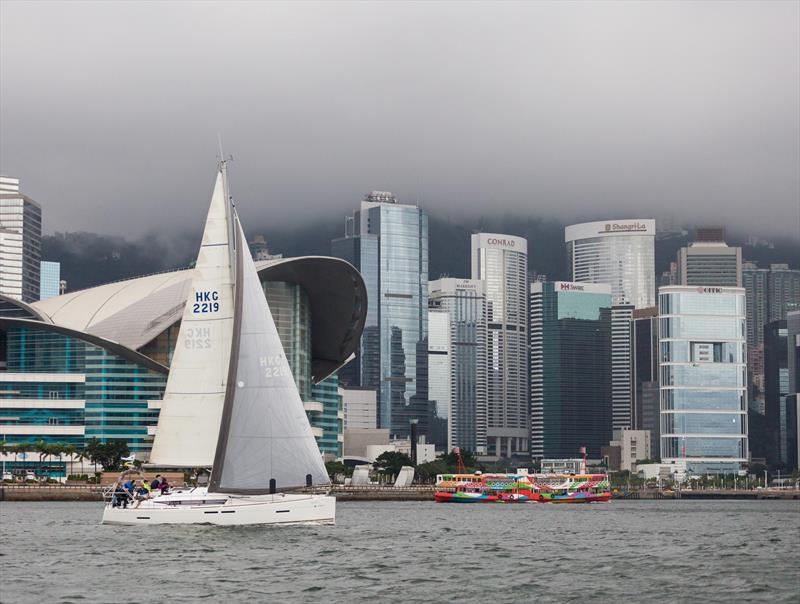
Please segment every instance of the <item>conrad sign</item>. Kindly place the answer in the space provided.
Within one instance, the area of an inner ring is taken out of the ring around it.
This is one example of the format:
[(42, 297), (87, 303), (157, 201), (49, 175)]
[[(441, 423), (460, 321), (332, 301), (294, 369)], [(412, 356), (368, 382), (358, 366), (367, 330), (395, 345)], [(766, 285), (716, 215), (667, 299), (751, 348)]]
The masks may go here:
[(524, 238), (503, 234), (482, 233), (473, 235), (473, 247), (489, 248), (500, 249), (519, 252), (525, 254), (527, 253), (527, 242)]
[(516, 243), (514, 240), (502, 238), (498, 238), (492, 237), (487, 240), (488, 245), (497, 245), (505, 247), (515, 247)]

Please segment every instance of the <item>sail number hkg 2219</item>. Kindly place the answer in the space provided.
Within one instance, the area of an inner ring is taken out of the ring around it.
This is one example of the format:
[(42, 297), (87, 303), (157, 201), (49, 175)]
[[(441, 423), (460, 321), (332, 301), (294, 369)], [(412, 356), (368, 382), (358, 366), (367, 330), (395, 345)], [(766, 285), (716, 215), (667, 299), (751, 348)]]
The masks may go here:
[(195, 301), (192, 307), (192, 312), (196, 314), (218, 312), (220, 307), (218, 291), (197, 291), (195, 294)]

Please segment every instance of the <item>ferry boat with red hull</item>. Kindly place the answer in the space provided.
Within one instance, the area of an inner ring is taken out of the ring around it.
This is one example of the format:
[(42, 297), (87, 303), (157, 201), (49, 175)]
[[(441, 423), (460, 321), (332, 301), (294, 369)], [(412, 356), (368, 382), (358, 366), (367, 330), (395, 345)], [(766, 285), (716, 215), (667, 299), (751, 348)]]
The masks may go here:
[(524, 503), (528, 502), (551, 503), (583, 503), (606, 502), (611, 499), (610, 484), (606, 474), (585, 474), (575, 475), (553, 474), (476, 474), (443, 474), (437, 476), (434, 495), (435, 501), (445, 503)]

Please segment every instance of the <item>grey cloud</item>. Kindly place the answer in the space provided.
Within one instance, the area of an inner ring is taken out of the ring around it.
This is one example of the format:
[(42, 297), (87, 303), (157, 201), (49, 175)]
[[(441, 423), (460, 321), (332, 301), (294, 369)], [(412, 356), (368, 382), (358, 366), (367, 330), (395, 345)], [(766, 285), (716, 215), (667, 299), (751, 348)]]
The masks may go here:
[(800, 225), (800, 9), (798, 2), (482, 3), (4, 3), (0, 4), (0, 171), (21, 177), (25, 191), (46, 206), (46, 231), (86, 229), (135, 236), (148, 231), (199, 227), (211, 187), (218, 132), (233, 155), (232, 186), (245, 220), (291, 225), (313, 216), (345, 214), (369, 188), (387, 188), (406, 200), (421, 200), (432, 213), (468, 216), (503, 211), (576, 220), (608, 215), (672, 217), (677, 223), (717, 222), (758, 233), (797, 236)]

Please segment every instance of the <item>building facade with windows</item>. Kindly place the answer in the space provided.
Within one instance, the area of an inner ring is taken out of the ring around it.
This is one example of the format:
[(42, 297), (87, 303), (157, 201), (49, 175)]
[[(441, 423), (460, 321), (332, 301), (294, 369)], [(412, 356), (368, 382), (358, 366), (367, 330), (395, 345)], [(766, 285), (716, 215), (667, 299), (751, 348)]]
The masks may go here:
[(36, 202), (20, 192), (19, 179), (0, 175), (0, 294), (28, 303), (39, 301), (42, 215), (41, 206)]
[(800, 310), (792, 310), (787, 312), (787, 350), (788, 384), (787, 409), (792, 412), (791, 417), (787, 417), (787, 425), (793, 429), (788, 439), (790, 447), (794, 442), (794, 468), (800, 468)]
[(565, 232), (569, 273), (571, 281), (585, 283), (610, 285), (614, 304), (631, 305), (635, 308), (655, 307), (655, 242), (656, 230), (655, 219), (628, 219), (628, 220), (591, 222), (567, 226)]
[(42, 300), (60, 295), (61, 291), (60, 262), (40, 261), (40, 300)]
[(744, 288), (729, 287), (693, 287), (669, 286), (659, 290), (659, 335), (661, 426), (661, 462), (671, 463), (683, 460), (692, 474), (723, 474), (740, 472), (748, 462), (745, 300)]
[(394, 437), (406, 438), (410, 435), (410, 420), (417, 420), (419, 434), (428, 435), (439, 420), (428, 397), (428, 311), (428, 217), (422, 209), (412, 204), (401, 204), (390, 192), (373, 191), (362, 200), (360, 207), (346, 222), (345, 237), (332, 240), (332, 255), (348, 261), (360, 271), (366, 285), (369, 302), (367, 321), (361, 341), (356, 366), (344, 370), (342, 377), (344, 385), (375, 389), (378, 394), (378, 426), (389, 430)]
[(742, 287), (742, 268), (741, 247), (730, 247), (723, 241), (702, 240), (693, 242), (687, 247), (680, 248), (677, 255), (678, 284), (682, 285), (734, 287)]
[(432, 307), (428, 309), (428, 326), (429, 330), (428, 345), (429, 397), (435, 407), (437, 417), (447, 421), (446, 432), (440, 435), (440, 442), (433, 442), (440, 450), (444, 449), (449, 451), (451, 447), (450, 428), (452, 400), (451, 393), (451, 321), (449, 313), (444, 309)]
[(631, 392), (633, 416), (632, 421), (635, 430), (644, 430), (650, 433), (650, 451), (648, 456), (651, 460), (660, 458), (660, 405), (659, 382), (658, 329), (658, 307), (633, 311), (631, 327)]
[[(431, 357), (430, 378), (430, 397), (435, 400), (437, 388), (447, 388), (450, 405), (448, 427), (448, 451), (455, 447), (483, 456), (487, 455), (487, 347), (486, 300), (483, 281), (468, 279), (443, 278), (429, 282), (429, 300), (432, 318), (439, 313), (447, 314), (447, 355), (435, 351)], [(440, 384), (434, 364), (444, 358), (448, 360), (447, 383), (442, 379)], [(430, 348), (434, 347), (434, 326), (430, 323)]]
[(765, 415), (769, 431), (771, 448), (768, 452), (767, 459), (769, 463), (793, 469), (798, 464), (794, 456), (794, 411), (790, 397), (789, 352), (788, 329), (786, 320), (777, 320), (764, 325)]
[(471, 235), (471, 279), (483, 281), (486, 301), (487, 427), (487, 455), (497, 457), (527, 456), (529, 452), (528, 327), (527, 286), (527, 241), (523, 238), (502, 234), (480, 233)]
[(531, 283), (530, 288), (530, 320), (531, 446), (531, 456), (535, 459), (573, 457), (585, 446), (589, 457), (597, 459), (601, 457), (601, 449), (610, 443), (612, 435), (611, 360), (611, 318), (612, 298), (611, 285), (555, 281)]

